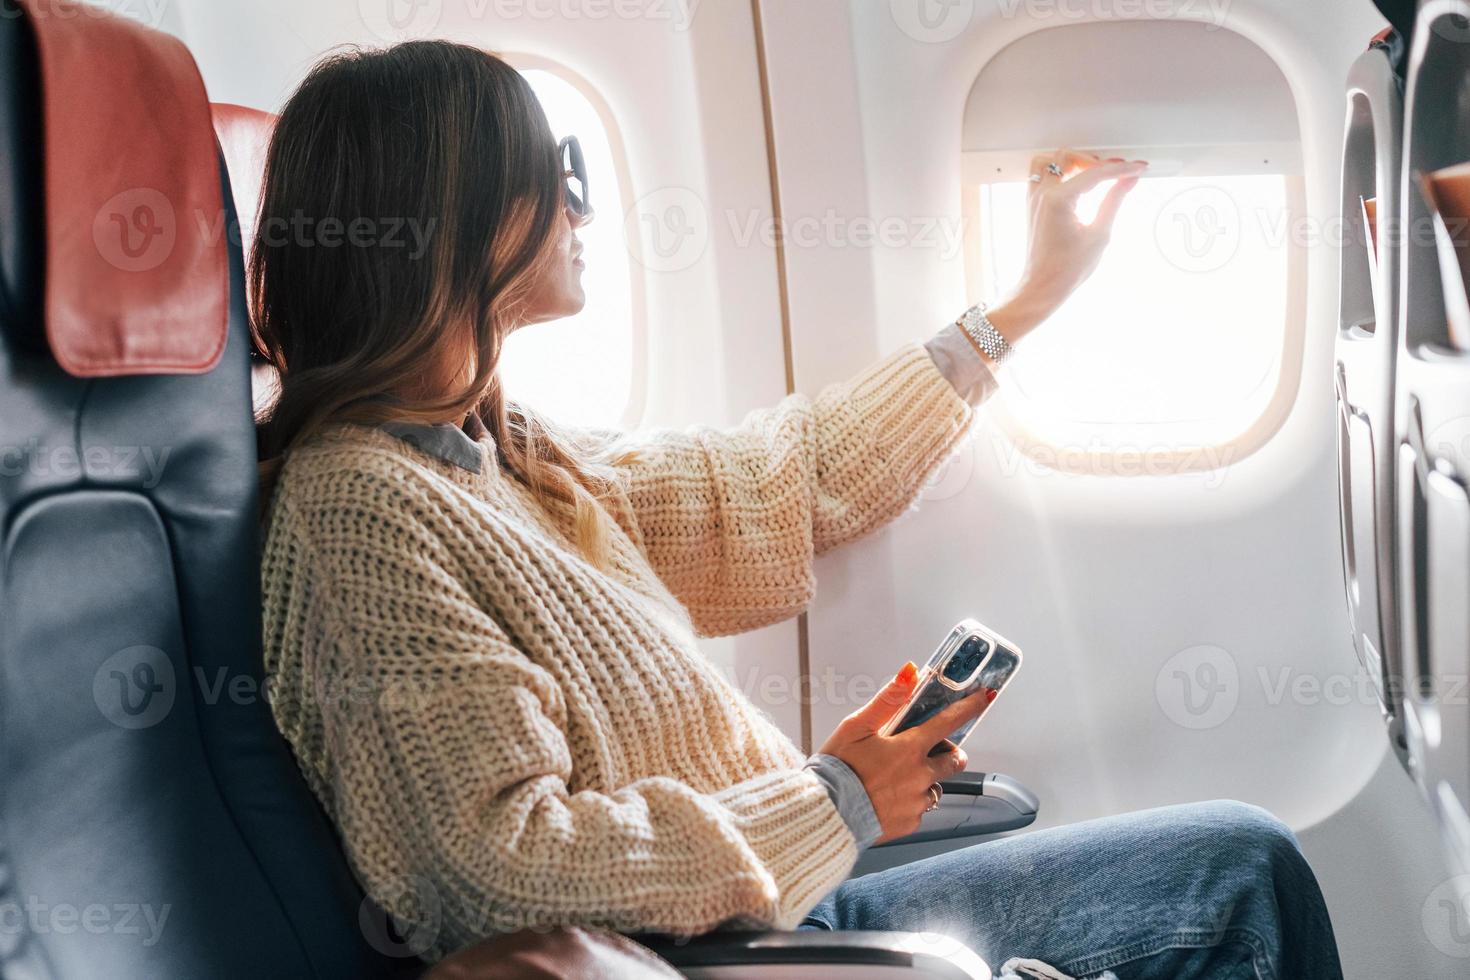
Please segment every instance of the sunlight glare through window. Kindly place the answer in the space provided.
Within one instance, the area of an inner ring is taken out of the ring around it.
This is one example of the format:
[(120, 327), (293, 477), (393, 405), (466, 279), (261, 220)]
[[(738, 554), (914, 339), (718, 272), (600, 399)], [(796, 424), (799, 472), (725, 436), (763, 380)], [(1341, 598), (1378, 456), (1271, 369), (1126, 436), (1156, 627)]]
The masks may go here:
[(549, 70), (529, 69), (522, 71), (543, 106), (555, 137), (576, 135), (583, 149), (588, 173), (589, 197), (596, 213), (594, 220), (577, 231), (584, 244), (582, 281), (587, 301), (582, 312), (570, 318), (526, 326), (511, 336), (502, 355), (501, 370), (509, 396), (558, 422), (573, 426), (622, 426), (630, 403), (634, 349), (630, 259), (620, 231), (624, 206), (609, 136), (595, 107), (575, 85)]
[[(1118, 217), (1108, 249), (1094, 274), (1039, 331), (1027, 338), (1002, 394), (1002, 410), (1032, 438), (1060, 449), (1100, 452), (1178, 450), (1223, 444), (1240, 436), (1265, 410), (1277, 385), (1286, 326), (1289, 214), (1284, 176), (1146, 177), (1132, 190)], [(1027, 227), (1026, 182), (988, 184), (981, 188), (981, 227), (987, 295), (1004, 296), (1023, 271)], [(1078, 214), (1090, 220), (1109, 184), (1081, 199)]]

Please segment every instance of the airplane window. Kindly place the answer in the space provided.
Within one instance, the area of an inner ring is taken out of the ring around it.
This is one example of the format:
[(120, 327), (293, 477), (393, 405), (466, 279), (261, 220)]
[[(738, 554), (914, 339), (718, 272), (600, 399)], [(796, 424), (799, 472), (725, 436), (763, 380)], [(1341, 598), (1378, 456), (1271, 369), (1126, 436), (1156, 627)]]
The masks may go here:
[[(1278, 385), (1288, 310), (1288, 264), (1283, 257), (1290, 213), (1287, 180), (1283, 175), (1144, 178), (1130, 195), (1115, 224), (1111, 244), (1098, 269), (1042, 330), (1026, 340), (1026, 356), (1018, 358), (1002, 397), (1007, 416), (1033, 440), (1086, 458), (1100, 454), (1221, 446), (1239, 437), (1266, 409)], [(985, 278), (1003, 295), (1022, 272), (1027, 225), (1026, 182), (986, 184), (979, 190)], [(1081, 199), (1079, 217), (1090, 221), (1106, 186)]]
[[(1021, 273), (1027, 229), (1027, 181), (1033, 155), (1063, 147), (1150, 161), (1151, 168), (1125, 200), (1100, 267), (1043, 329), (1028, 338), (993, 406), (993, 417), (1014, 447), (1045, 467), (1101, 475), (1156, 475), (1222, 469), (1259, 447), (1282, 425), (1296, 395), (1305, 333), (1305, 258), (1313, 244), (1333, 245), (1340, 230), (1309, 220), (1297, 107), (1290, 84), (1271, 57), (1247, 38), (1216, 26), (1179, 20), (1129, 20), (1048, 27), (1025, 35), (993, 55), (976, 77), (964, 110), (961, 163), (967, 285), (972, 301), (1001, 298)], [(1082, 198), (1078, 216), (1090, 221), (1107, 187)]]
[(510, 336), (502, 356), (501, 369), (508, 395), (561, 423), (573, 426), (624, 426), (636, 424), (635, 386), (638, 376), (634, 285), (629, 256), (621, 231), (625, 206), (623, 181), (627, 173), (617, 153), (607, 118), (580, 87), (551, 67), (521, 67), (544, 108), (555, 136), (576, 135), (584, 152), (595, 219), (577, 231), (584, 244), (586, 307), (577, 316), (527, 327)]

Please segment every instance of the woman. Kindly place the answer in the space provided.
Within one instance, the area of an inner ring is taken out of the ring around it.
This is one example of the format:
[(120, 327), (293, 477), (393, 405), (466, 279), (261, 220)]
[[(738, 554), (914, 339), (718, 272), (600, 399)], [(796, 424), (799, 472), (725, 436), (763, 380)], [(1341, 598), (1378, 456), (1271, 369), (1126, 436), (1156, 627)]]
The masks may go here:
[[(963, 702), (920, 729), (888, 738), (875, 733), (913, 687), (911, 663), (808, 758), (698, 653), (696, 637), (751, 630), (797, 614), (813, 595), (813, 556), (869, 533), (903, 511), (962, 437), (993, 381), (987, 364), (1041, 322), (1096, 265), (1112, 218), (1144, 165), (1064, 153), (1036, 161), (1030, 258), (1023, 284), (1009, 301), (895, 353), (811, 401), (795, 395), (730, 431), (663, 432), (631, 444), (607, 434), (561, 433), (503, 396), (496, 369), (508, 333), (582, 308), (578, 227), (588, 215), (579, 153), (557, 145), (526, 82), (501, 60), (470, 47), (419, 41), (381, 52), (338, 55), (317, 66), (287, 104), (272, 141), (251, 274), (257, 340), (283, 381), (261, 431), (267, 523), (263, 573), (267, 654), (276, 718), (342, 837), (356, 874), (431, 960), (489, 934), (559, 923), (692, 935), (721, 925), (945, 930), (993, 961), (1031, 957), (1080, 975), (1338, 977), (1337, 959), (1320, 893), (1288, 830), (1260, 811), (1232, 803), (1175, 808), (988, 843), (844, 884), (862, 846), (910, 833), (938, 797), (937, 781), (967, 767), (963, 750), (926, 751), (982, 704)], [(365, 229), (404, 218), (432, 231), (419, 255), (372, 238)], [(330, 216), (364, 233), (336, 248), (278, 232)], [(1115, 179), (1092, 227), (1072, 215), (1078, 193)]]

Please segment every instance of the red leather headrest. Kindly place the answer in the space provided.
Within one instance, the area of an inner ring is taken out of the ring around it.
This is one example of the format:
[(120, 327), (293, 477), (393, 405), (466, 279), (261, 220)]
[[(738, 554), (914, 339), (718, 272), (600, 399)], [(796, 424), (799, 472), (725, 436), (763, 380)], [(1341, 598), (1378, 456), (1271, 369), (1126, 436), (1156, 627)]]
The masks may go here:
[(263, 178), (269, 143), (277, 118), (274, 114), (248, 107), (225, 103), (215, 103), (212, 108), (215, 131), (229, 171), (233, 196), (240, 225), (242, 242), (247, 252), (251, 242), (263, 188)]
[(228, 329), (228, 245), (224, 235), (221, 178), (205, 88), (191, 55), (179, 41), (127, 19), (64, 0), (19, 0), (37, 39), (41, 85), (46, 225), (45, 328), (52, 355), (70, 375), (85, 377), (208, 372), (224, 350)]

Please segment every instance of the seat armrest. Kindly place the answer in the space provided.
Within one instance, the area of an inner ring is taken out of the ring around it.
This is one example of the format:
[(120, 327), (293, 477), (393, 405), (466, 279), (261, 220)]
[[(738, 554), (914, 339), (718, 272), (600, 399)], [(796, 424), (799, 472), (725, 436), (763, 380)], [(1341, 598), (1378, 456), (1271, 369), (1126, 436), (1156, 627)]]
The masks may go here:
[(939, 808), (923, 815), (919, 831), (875, 846), (879, 848), (942, 840), (988, 835), (1020, 829), (1034, 822), (1039, 811), (1039, 799), (1034, 793), (1014, 778), (998, 773), (974, 773), (966, 772), (940, 782), (944, 791)]
[(692, 980), (753, 980), (778, 977), (820, 980), (992, 980), (991, 968), (974, 952), (956, 940), (932, 934), (883, 931), (834, 931), (809, 929), (792, 931), (712, 932), (688, 940), (641, 935), (635, 938)]
[(601, 980), (678, 980), (681, 975), (644, 945), (626, 936), (606, 930), (572, 927), (528, 929), (487, 938), (458, 951), (425, 970), (419, 962), (406, 963), (401, 980), (416, 976), (417, 980), (526, 980), (530, 978), (597, 978)]

